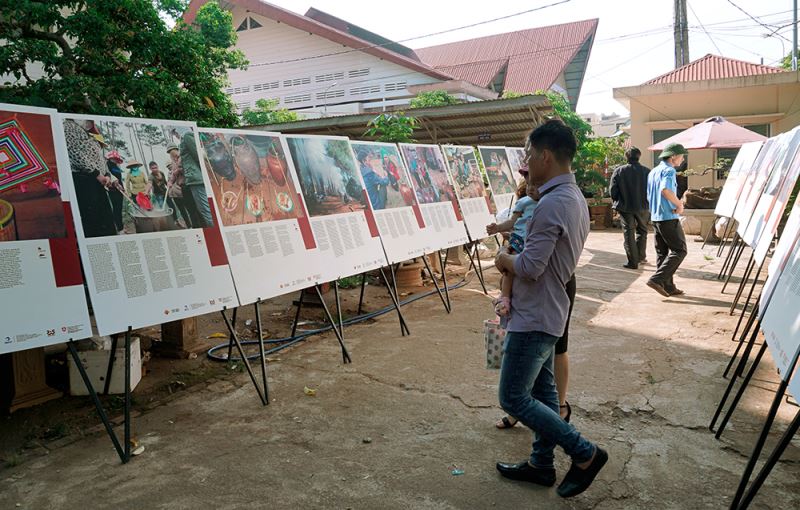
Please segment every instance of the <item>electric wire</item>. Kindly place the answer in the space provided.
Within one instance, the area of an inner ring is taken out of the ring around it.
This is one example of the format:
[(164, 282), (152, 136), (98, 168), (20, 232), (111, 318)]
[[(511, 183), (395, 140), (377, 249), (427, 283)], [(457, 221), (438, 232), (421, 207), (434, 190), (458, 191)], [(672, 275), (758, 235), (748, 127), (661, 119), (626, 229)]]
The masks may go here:
[(717, 50), (720, 56), (724, 56), (722, 51), (714, 40), (708, 32), (706, 28), (703, 24), (699, 17), (694, 10), (691, 4), (687, 2), (687, 5), (690, 11), (698, 22), (703, 31), (707, 35), (709, 39)]

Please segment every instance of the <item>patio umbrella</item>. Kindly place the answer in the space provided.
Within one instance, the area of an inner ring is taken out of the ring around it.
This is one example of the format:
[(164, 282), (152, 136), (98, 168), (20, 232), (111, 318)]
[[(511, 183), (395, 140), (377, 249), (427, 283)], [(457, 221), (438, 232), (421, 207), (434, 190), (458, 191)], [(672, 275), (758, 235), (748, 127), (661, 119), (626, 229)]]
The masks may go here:
[(740, 148), (744, 143), (756, 141), (765, 141), (766, 137), (730, 122), (719, 116), (707, 119), (675, 135), (649, 147), (650, 151), (660, 151), (667, 145), (671, 143), (679, 143), (689, 150), (694, 149), (713, 149)]

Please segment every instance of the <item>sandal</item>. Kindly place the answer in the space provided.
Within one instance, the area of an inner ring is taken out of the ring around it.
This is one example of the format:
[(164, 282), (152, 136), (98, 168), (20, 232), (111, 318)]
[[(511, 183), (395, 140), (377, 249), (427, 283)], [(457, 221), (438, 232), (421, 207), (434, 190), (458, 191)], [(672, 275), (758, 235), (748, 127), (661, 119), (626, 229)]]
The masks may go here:
[(496, 422), (496, 427), (499, 429), (507, 429), (512, 428), (520, 421), (510, 416), (506, 415), (498, 422)]
[(572, 413), (572, 409), (569, 403), (566, 400), (564, 405), (559, 405), (560, 409), (566, 408), (567, 410), (566, 416), (563, 417), (563, 420), (568, 423), (570, 422), (571, 415)]

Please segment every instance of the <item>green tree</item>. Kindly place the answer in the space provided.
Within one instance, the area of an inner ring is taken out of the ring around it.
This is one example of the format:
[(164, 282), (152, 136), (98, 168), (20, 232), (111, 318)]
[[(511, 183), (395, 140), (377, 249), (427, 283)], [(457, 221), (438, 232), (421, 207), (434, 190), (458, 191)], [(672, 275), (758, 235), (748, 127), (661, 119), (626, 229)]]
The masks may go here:
[(402, 111), (395, 114), (381, 114), (369, 121), (364, 136), (370, 137), (374, 137), (377, 141), (393, 143), (410, 143), (415, 141), (413, 138), (413, 132), (417, 125), (417, 120), (413, 117), (404, 115)]
[(460, 100), (443, 90), (435, 90), (420, 93), (410, 101), (410, 108), (421, 108), (443, 106), (462, 103)]
[[(224, 92), (228, 69), (244, 69), (247, 63), (242, 53), (231, 48), (236, 42), (231, 13), (220, 8), (214, 0), (200, 8), (192, 26), (178, 18), (173, 28), (164, 19), (177, 19), (188, 3), (184, 0), (0, 0), (0, 37), (4, 42), (0, 50), (0, 74), (8, 74), (16, 80), (0, 85), (0, 101), (53, 107), (65, 112), (196, 120), (200, 125), (235, 126), (238, 120), (233, 103)], [(30, 65), (42, 68), (41, 76), (30, 76), (27, 71)]]
[(786, 70), (791, 70), (792, 64), (792, 53), (791, 51), (782, 59), (779, 67)]
[(300, 119), (297, 113), (286, 109), (275, 109), (279, 102), (277, 99), (258, 99), (254, 109), (247, 108), (243, 111), (241, 116), (243, 125), (264, 125), (285, 123), (298, 121)]

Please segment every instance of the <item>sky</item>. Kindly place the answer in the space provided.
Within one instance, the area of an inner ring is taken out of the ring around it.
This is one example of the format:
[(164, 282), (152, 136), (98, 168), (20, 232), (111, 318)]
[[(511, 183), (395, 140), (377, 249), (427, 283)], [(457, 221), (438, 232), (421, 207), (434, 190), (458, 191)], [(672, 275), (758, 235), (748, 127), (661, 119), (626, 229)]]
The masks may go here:
[[(391, 2), (326, 0), (267, 0), (273, 4), (303, 14), (312, 6), (410, 47), (418, 48), (500, 33), (595, 18), (600, 20), (577, 109), (578, 113), (628, 113), (612, 96), (613, 87), (637, 85), (674, 69), (673, 22), (673, 0), (497, 0), (490, 2), (474, 2), (447, 0), (409, 0)], [(695, 60), (709, 53), (750, 62), (777, 66), (783, 56), (789, 53), (792, 43), (792, 0), (688, 0), (690, 58)], [(431, 34), (519, 13), (560, 2), (544, 9), (438, 35)]]

